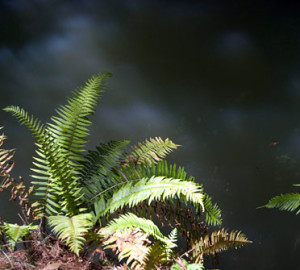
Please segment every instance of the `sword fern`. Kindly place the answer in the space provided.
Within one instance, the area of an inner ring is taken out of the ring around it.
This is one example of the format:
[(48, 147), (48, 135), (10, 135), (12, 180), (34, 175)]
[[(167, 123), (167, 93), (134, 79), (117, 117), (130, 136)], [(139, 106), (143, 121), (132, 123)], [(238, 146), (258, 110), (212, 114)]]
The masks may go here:
[(101, 226), (109, 219), (128, 209), (150, 219), (144, 219), (133, 214), (122, 215), (110, 223), (104, 228), (105, 236), (113, 234), (122, 228), (142, 230), (146, 234), (151, 234), (165, 247), (163, 248), (156, 243), (148, 249), (149, 253), (142, 262), (148, 270), (156, 253), (166, 254), (161, 259), (168, 258), (175, 239), (175, 230), (168, 238), (162, 235), (156, 225), (150, 220), (156, 214), (160, 220), (164, 217), (171, 226), (172, 221), (189, 243), (205, 234), (206, 229), (201, 221), (205, 212), (208, 225), (221, 225), (221, 212), (217, 205), (213, 204), (210, 197), (203, 191), (202, 185), (196, 183), (194, 177), (188, 176), (183, 167), (178, 167), (163, 160), (168, 154), (179, 146), (169, 139), (151, 138), (128, 149), (129, 141), (111, 141), (106, 144), (100, 143), (95, 150), (85, 152), (85, 147), (89, 133), (89, 127), (92, 123), (89, 117), (94, 114), (97, 103), (103, 92), (104, 81), (111, 74), (103, 73), (91, 78), (85, 86), (72, 93), (72, 97), (67, 99), (67, 104), (59, 107), (49, 123), (42, 124), (40, 120), (17, 106), (8, 106), (4, 110), (12, 114), (22, 125), (26, 125), (36, 139), (36, 155), (33, 159), (33, 173), (31, 183), (35, 186), (33, 193), (35, 203), (31, 204), (36, 218), (47, 217), (49, 224), (57, 234), (59, 238), (64, 240), (77, 255), (82, 248), (85, 240), (85, 234), (90, 231), (96, 226)]

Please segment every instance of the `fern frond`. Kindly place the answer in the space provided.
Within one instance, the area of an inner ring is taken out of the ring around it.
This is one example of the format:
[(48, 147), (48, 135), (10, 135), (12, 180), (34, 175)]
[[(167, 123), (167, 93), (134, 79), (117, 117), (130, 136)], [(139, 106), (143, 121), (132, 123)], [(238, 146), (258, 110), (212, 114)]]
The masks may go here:
[(163, 245), (158, 241), (152, 244), (149, 251), (145, 257), (144, 260), (143, 265), (143, 269), (146, 270), (161, 269), (163, 265), (164, 265), (170, 261), (170, 252), (166, 250), (165, 246)]
[(151, 247), (150, 246), (151, 242), (148, 238), (149, 235), (138, 228), (133, 228), (131, 229), (123, 229), (122, 231), (116, 230), (113, 234), (109, 235), (105, 241), (103, 242), (106, 247), (105, 248), (109, 248), (113, 250), (118, 256), (119, 261), (127, 258), (126, 265), (130, 264), (130, 269), (135, 270), (139, 270), (143, 268), (145, 257), (149, 252)]
[[(273, 198), (265, 205), (261, 207), (272, 208), (277, 208), (280, 210), (293, 211), (295, 211), (299, 208), (300, 204), (300, 194), (298, 193), (289, 193), (285, 194), (282, 194)], [(300, 213), (300, 209), (295, 213), (298, 214)]]
[(30, 224), (28, 225), (22, 225), (12, 224), (4, 222), (4, 223), (1, 227), (4, 229), (5, 233), (5, 234), (8, 238), (8, 242), (9, 242), (11, 250), (13, 251), (17, 242), (21, 240), (30, 233), (31, 230), (35, 230), (39, 228), (37, 227), (39, 226)]
[(35, 164), (37, 168), (35, 171), (36, 173), (38, 169), (39, 175), (32, 176), (40, 181), (32, 181), (32, 184), (36, 185), (36, 188), (34, 192), (39, 198), (36, 204), (36, 212), (43, 214), (56, 214), (62, 211), (66, 211), (72, 214), (77, 214), (78, 204), (74, 198), (78, 197), (80, 190), (73, 174), (73, 171), (65, 157), (60, 151), (60, 147), (57, 143), (51, 132), (46, 130), (39, 120), (17, 106), (10, 106), (3, 109), (7, 112), (11, 113), (21, 124), (25, 124), (33, 134), (37, 141), (38, 150), (37, 153), (39, 157), (34, 160), (38, 161)]
[(45, 127), (41, 124), (40, 120), (39, 120), (32, 115), (29, 115), (24, 109), (19, 107), (20, 106), (12, 106), (14, 105), (4, 108), (3, 110), (13, 115), (18, 121), (21, 125), (26, 125), (31, 132), (32, 132), (33, 136), (37, 138), (38, 141), (43, 141), (44, 137), (44, 133)]
[[(168, 164), (167, 161), (160, 161), (156, 164), (141, 166), (135, 166), (130, 164), (126, 166), (121, 166), (119, 169), (121, 173), (120, 180), (129, 179), (137, 179), (147, 177), (149, 178), (155, 176), (163, 176), (169, 178), (173, 178), (191, 182), (195, 182), (194, 177), (188, 176), (183, 167), (179, 166), (176, 166), (176, 164)], [(183, 207), (177, 203), (166, 201), (162, 207), (167, 210), (162, 212), (163, 217), (168, 217), (169, 220), (173, 219), (178, 221), (182, 225), (180, 226), (189, 230), (188, 227), (193, 228), (196, 222), (200, 216), (203, 209), (202, 209), (201, 205), (193, 205), (198, 209), (196, 215), (194, 214), (192, 215), (194, 219), (188, 219), (182, 210)], [(212, 225), (220, 225), (222, 222), (221, 215), (221, 211), (216, 204), (212, 204), (211, 199), (207, 194), (203, 193), (204, 195), (203, 203), (205, 211), (206, 219), (207, 224)], [(143, 203), (143, 209), (146, 213), (148, 207)], [(159, 215), (161, 208), (158, 208), (155, 213)], [(151, 207), (156, 207), (152, 205)]]
[(78, 257), (80, 249), (81, 250), (85, 240), (85, 235), (92, 227), (94, 223), (94, 219), (93, 215), (89, 213), (84, 214), (80, 214), (72, 217), (62, 216), (52, 216), (48, 217), (49, 225), (53, 227), (53, 231), (57, 234), (59, 239), (63, 240)]
[(192, 256), (196, 262), (201, 262), (203, 259), (203, 254), (214, 254), (232, 248), (239, 248), (245, 245), (245, 244), (252, 243), (252, 241), (249, 241), (245, 235), (239, 231), (231, 231), (229, 234), (228, 231), (223, 228), (222, 230), (214, 231), (209, 235), (207, 234), (203, 239), (202, 237), (197, 241), (192, 242), (192, 250), (193, 248)]
[[(132, 213), (128, 213), (112, 221), (105, 227), (100, 230), (101, 236), (106, 237), (110, 236), (109, 239), (104, 243), (107, 245), (116, 241), (116, 244), (107, 246), (114, 249), (118, 246), (120, 253), (119, 260), (128, 257), (127, 264), (133, 261), (132, 269), (143, 269), (154, 263), (157, 264), (167, 260), (171, 253), (172, 249), (176, 247), (176, 239), (177, 231), (175, 228), (167, 238), (162, 234), (157, 226), (150, 220), (138, 217)], [(133, 232), (137, 229), (143, 231), (144, 235), (142, 235), (138, 242), (136, 241), (132, 244), (133, 241), (128, 241), (129, 237), (125, 237), (127, 246), (121, 249), (120, 247), (123, 242), (122, 238), (130, 232)], [(159, 246), (155, 245), (149, 246), (149, 245), (147, 240), (149, 234), (159, 241)], [(139, 245), (141, 249), (137, 250), (137, 242)], [(154, 257), (152, 255), (160, 255)], [(159, 249), (159, 254), (156, 253)], [(146, 239), (142, 238), (146, 236)], [(141, 239), (143, 240), (141, 245)]]
[(208, 225), (220, 225), (222, 224), (221, 211), (217, 204), (213, 204), (211, 201), (211, 197), (206, 194), (204, 194), (204, 197), (203, 202), (205, 210), (206, 218), (205, 220)]
[(163, 159), (174, 149), (177, 149), (178, 145), (174, 143), (169, 139), (167, 138), (165, 141), (158, 137), (153, 138), (155, 139), (151, 138), (142, 143), (138, 143), (137, 146), (132, 147), (132, 150), (129, 154), (125, 160), (128, 164), (133, 162), (139, 164), (154, 164)]
[(116, 183), (115, 177), (110, 177), (116, 167), (119, 167), (119, 161), (124, 154), (124, 150), (129, 143), (130, 142), (125, 140), (123, 141), (111, 141), (106, 144), (100, 143), (94, 151), (90, 151), (84, 156), (84, 160), (82, 163), (82, 169), (80, 173), (80, 181), (84, 188), (84, 195), (86, 201), (92, 200), (94, 196)]
[(118, 218), (113, 220), (105, 227), (100, 230), (100, 234), (104, 237), (106, 237), (112, 234), (117, 231), (122, 231), (126, 229), (137, 228), (141, 229), (143, 231), (148, 234), (153, 236), (156, 239), (160, 241), (167, 246), (171, 248), (176, 247), (176, 245), (173, 240), (174, 240), (174, 236), (172, 235), (171, 239), (170, 239), (162, 234), (157, 226), (150, 220), (143, 218), (138, 217), (132, 213), (127, 213), (129, 214), (122, 215)]
[[(131, 163), (124, 165), (119, 168), (118, 168), (120, 176), (123, 180), (126, 179), (138, 179), (146, 177), (159, 176), (163, 176), (167, 178), (181, 179), (181, 180), (194, 182), (195, 180), (193, 176), (187, 176), (187, 174), (182, 166), (178, 166), (175, 164), (168, 164), (168, 162), (164, 160), (162, 161), (157, 162), (157, 164), (152, 163), (151, 165), (147, 164), (143, 164), (143, 166), (135, 166), (135, 164), (131, 164)], [(125, 176), (126, 178), (123, 177)]]
[(73, 162), (72, 164), (77, 170), (82, 166), (79, 166), (78, 161), (82, 159), (83, 148), (87, 142), (86, 138), (89, 134), (87, 127), (91, 125), (91, 121), (87, 118), (95, 112), (95, 108), (98, 102), (100, 96), (103, 91), (104, 80), (111, 75), (108, 73), (101, 73), (100, 75), (94, 76), (87, 82), (85, 86), (74, 92), (72, 98), (67, 99), (67, 105), (61, 107), (55, 112), (59, 115), (51, 118), (53, 124), (48, 122), (48, 128), (52, 133), (56, 140), (56, 143), (60, 146), (66, 157), (68, 159)]
[(147, 200), (148, 204), (155, 200), (165, 200), (175, 198), (182, 198), (186, 202), (188, 201), (194, 204), (203, 205), (203, 200), (202, 187), (192, 182), (182, 181), (180, 179), (176, 179), (160, 177), (152, 177), (150, 178), (144, 178), (133, 184), (134, 181), (128, 182), (114, 192), (112, 197), (105, 203), (103, 195), (99, 197), (101, 198), (95, 203), (96, 215), (97, 218), (104, 216), (108, 213), (112, 213), (118, 209), (122, 208), (126, 205), (132, 207), (143, 201)]

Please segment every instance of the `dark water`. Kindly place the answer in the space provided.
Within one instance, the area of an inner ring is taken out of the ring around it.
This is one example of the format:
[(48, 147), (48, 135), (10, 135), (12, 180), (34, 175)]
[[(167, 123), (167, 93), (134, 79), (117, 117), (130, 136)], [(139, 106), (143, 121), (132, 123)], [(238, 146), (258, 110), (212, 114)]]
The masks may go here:
[[(299, 191), (291, 185), (299, 182), (300, 139), (299, 112), (300, 85), (299, 62), (300, 50), (299, 43), (300, 33), (299, 6), (288, 2), (244, 1), (240, 4), (236, 1), (91, 1), (32, 1), (12, 0), (0, 2), (0, 58), (1, 108), (11, 104), (19, 104), (45, 121), (70, 92), (93, 74), (104, 70), (114, 73), (94, 119), (90, 147), (94, 146), (99, 140), (104, 141), (111, 139), (129, 139), (135, 142), (151, 136), (169, 137), (183, 146), (169, 158), (182, 165), (203, 184), (205, 189), (223, 210), (224, 226), (230, 229), (241, 229), (254, 243), (244, 248), (221, 254), (221, 269), (298, 269), (300, 249), (299, 217), (289, 213), (256, 208), (273, 196), (282, 193)], [(9, 138), (9, 146), (17, 148), (15, 175), (21, 175), (29, 181), (33, 143), (30, 133), (7, 114), (0, 112), (0, 122)], [(15, 217), (16, 205), (7, 203), (8, 194), (1, 194), (1, 218), (11, 221), (18, 221)], [(280, 143), (273, 147), (268, 146), (274, 139)]]

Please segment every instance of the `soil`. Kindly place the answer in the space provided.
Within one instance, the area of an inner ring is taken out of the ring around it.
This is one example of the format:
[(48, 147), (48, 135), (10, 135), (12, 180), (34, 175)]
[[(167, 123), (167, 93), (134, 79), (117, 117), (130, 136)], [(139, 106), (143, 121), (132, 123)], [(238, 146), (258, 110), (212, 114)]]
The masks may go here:
[(41, 240), (36, 236), (31, 236), (32, 239), (23, 242), (23, 248), (12, 252), (4, 252), (0, 253), (0, 269), (25, 270), (72, 270), (95, 270), (126, 269), (124, 268), (117, 268), (113, 266), (107, 266), (108, 261), (105, 257), (105, 253), (100, 249), (95, 249), (88, 255), (81, 254), (77, 256), (72, 252), (61, 242), (54, 238), (49, 237), (46, 239)]

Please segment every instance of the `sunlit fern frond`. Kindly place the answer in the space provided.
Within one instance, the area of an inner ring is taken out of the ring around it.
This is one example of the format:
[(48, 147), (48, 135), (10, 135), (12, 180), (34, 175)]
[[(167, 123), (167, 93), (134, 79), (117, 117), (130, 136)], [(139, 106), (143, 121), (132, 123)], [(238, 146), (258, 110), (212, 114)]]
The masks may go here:
[[(172, 235), (171, 234), (171, 238), (166, 237), (161, 233), (159, 229), (151, 220), (143, 218), (138, 217), (132, 213), (127, 213), (129, 214), (122, 215), (118, 218), (113, 220), (105, 227), (100, 230), (101, 236), (106, 237), (112, 234), (117, 231), (122, 231), (126, 229), (137, 228), (141, 229), (143, 231), (148, 234), (153, 236), (155, 239), (160, 241), (164, 244), (171, 248), (176, 247), (176, 244), (173, 242), (177, 239)], [(174, 231), (173, 234), (175, 233)]]
[(203, 255), (207, 254), (213, 254), (217, 253), (233, 248), (237, 249), (247, 244), (252, 243), (252, 241), (249, 241), (245, 235), (239, 231), (233, 231), (229, 232), (223, 228), (223, 229), (216, 231), (212, 232), (211, 234), (207, 234), (204, 238), (202, 236), (199, 240), (195, 240), (192, 244), (192, 255), (193, 259), (197, 262), (201, 262), (203, 259)]
[[(178, 166), (175, 164), (168, 164), (167, 161), (160, 161), (156, 164), (141, 166), (135, 166), (130, 164), (127, 166), (121, 166), (119, 169), (122, 174), (127, 179), (139, 179), (145, 177), (159, 176), (163, 176), (169, 178), (180, 179), (186, 181), (195, 182), (194, 176), (188, 176), (184, 169), (184, 167)], [(204, 193), (204, 198), (203, 202), (205, 210), (205, 214), (206, 218), (205, 220), (208, 225), (220, 225), (222, 222), (221, 215), (221, 211), (217, 205), (212, 203), (210, 197)], [(197, 219), (203, 210), (201, 205), (194, 205), (197, 210), (197, 215), (194, 215)], [(169, 202), (165, 202), (167, 208), (171, 210), (174, 204), (167, 206)], [(173, 209), (175, 210), (169, 212), (169, 214), (176, 214), (177, 210)], [(174, 216), (171, 218), (180, 219), (180, 215), (179, 217)], [(124, 180), (123, 176), (122, 178)]]
[(174, 198), (181, 198), (185, 203), (189, 202), (196, 204), (203, 205), (203, 200), (202, 187), (192, 182), (169, 178), (159, 177), (154, 177), (148, 178), (143, 178), (140, 180), (127, 182), (115, 189), (112, 197), (106, 201), (103, 194), (100, 196), (98, 201), (95, 202), (95, 209), (97, 218), (105, 216), (106, 214), (115, 212), (117, 209), (121, 209), (125, 206), (133, 207), (143, 201), (147, 201), (149, 205), (152, 201), (159, 200), (166, 200)]
[(135, 146), (133, 146), (131, 151), (128, 155), (125, 160), (128, 163), (147, 164), (151, 164), (156, 163), (161, 160), (165, 158), (173, 149), (177, 149), (178, 145), (174, 143), (169, 139), (164, 140), (159, 137), (154, 137), (156, 138), (150, 138), (149, 140), (145, 140), (145, 142), (139, 143)]
[(89, 213), (79, 214), (72, 217), (62, 216), (52, 216), (48, 217), (49, 226), (53, 227), (53, 231), (57, 234), (59, 239), (65, 241), (66, 243), (75, 254), (79, 255), (79, 252), (82, 248), (85, 241), (85, 234), (93, 227), (94, 223), (94, 216)]
[(129, 266), (130, 264), (130, 269), (135, 270), (140, 270), (144, 268), (144, 261), (147, 254), (149, 254), (151, 241), (148, 238), (149, 235), (138, 228), (134, 228), (128, 229), (129, 228), (121, 230), (123, 231), (118, 230), (111, 234), (106, 239), (103, 243), (106, 249), (112, 249), (118, 256), (119, 261), (126, 259), (126, 265)]
[(51, 215), (56, 214), (62, 211), (77, 214), (77, 203), (74, 198), (79, 194), (80, 190), (78, 186), (69, 163), (64, 154), (60, 151), (60, 147), (57, 143), (51, 132), (46, 130), (39, 120), (17, 106), (10, 106), (3, 109), (15, 116), (20, 123), (26, 125), (36, 139), (38, 148), (37, 152), (38, 156), (35, 160), (34, 166), (36, 166), (33, 172), (38, 173), (32, 177), (38, 179), (38, 181), (32, 181), (36, 188), (33, 193), (38, 197), (35, 205), (36, 212), (43, 214), (47, 214)]
[(56, 110), (58, 116), (51, 117), (52, 123), (48, 123), (48, 129), (52, 131), (53, 136), (56, 140), (56, 143), (60, 146), (61, 150), (65, 155), (67, 159), (72, 162), (73, 167), (78, 171), (81, 167), (78, 162), (78, 161), (82, 160), (82, 152), (86, 150), (83, 149), (87, 141), (86, 137), (90, 134), (87, 128), (91, 125), (91, 121), (87, 118), (95, 112), (95, 108), (98, 103), (101, 93), (104, 92), (103, 85), (104, 87), (104, 81), (107, 77), (111, 77), (109, 73), (102, 73), (95, 76), (88, 80), (84, 87), (79, 88), (78, 90), (73, 92), (72, 98), (67, 98), (67, 105), (61, 106)]
[(296, 211), (297, 210), (296, 214), (299, 214), (300, 212), (300, 208), (299, 210), (300, 204), (300, 194), (298, 193), (289, 193), (285, 194), (282, 194), (272, 198), (266, 205), (265, 205), (261, 207), (272, 208), (277, 208), (280, 210), (292, 211)]
[[(106, 144), (100, 143), (96, 148), (96, 150), (90, 151), (84, 156), (84, 160), (82, 163), (82, 169), (80, 173), (80, 178), (81, 183), (84, 188), (84, 199), (87, 201), (92, 200), (97, 194), (110, 187), (114, 185), (118, 182), (116, 177), (109, 177), (113, 172), (115, 167), (119, 167), (119, 163), (120, 159), (124, 156), (124, 150), (129, 143), (130, 142), (125, 140), (123, 141), (111, 141)], [(119, 180), (124, 182), (124, 179)]]
[(33, 224), (26, 225), (22, 225), (12, 224), (4, 222), (2, 226), (1, 226), (5, 233), (8, 239), (8, 242), (12, 251), (13, 251), (17, 242), (20, 241), (26, 236), (31, 232), (29, 231), (36, 230), (38, 227), (38, 225), (31, 225)]
[[(160, 263), (163, 260), (159, 260), (159, 255), (154, 258), (152, 257), (157, 249), (157, 246), (148, 246), (152, 242), (147, 241), (149, 235), (160, 242), (160, 257), (164, 253), (164, 259), (171, 255), (172, 249), (176, 247), (176, 238), (177, 232), (175, 228), (168, 237), (164, 236), (156, 225), (150, 220), (138, 217), (132, 213), (131, 213), (120, 216), (119, 218), (113, 220), (105, 227), (100, 230), (100, 234), (104, 237), (110, 236), (105, 244), (107, 245), (116, 242), (116, 244), (110, 245), (107, 247), (114, 248), (118, 247), (120, 253), (119, 260), (128, 257), (127, 264), (134, 261), (130, 269), (144, 269), (146, 264), (150, 265), (150, 260), (153, 260)], [(138, 242), (134, 237), (132, 241), (128, 241), (129, 237), (125, 237), (126, 243), (126, 247), (120, 248), (125, 241), (121, 239), (129, 232), (134, 232), (135, 228), (144, 232), (145, 239), (142, 234)], [(137, 242), (141, 248), (137, 250)]]

